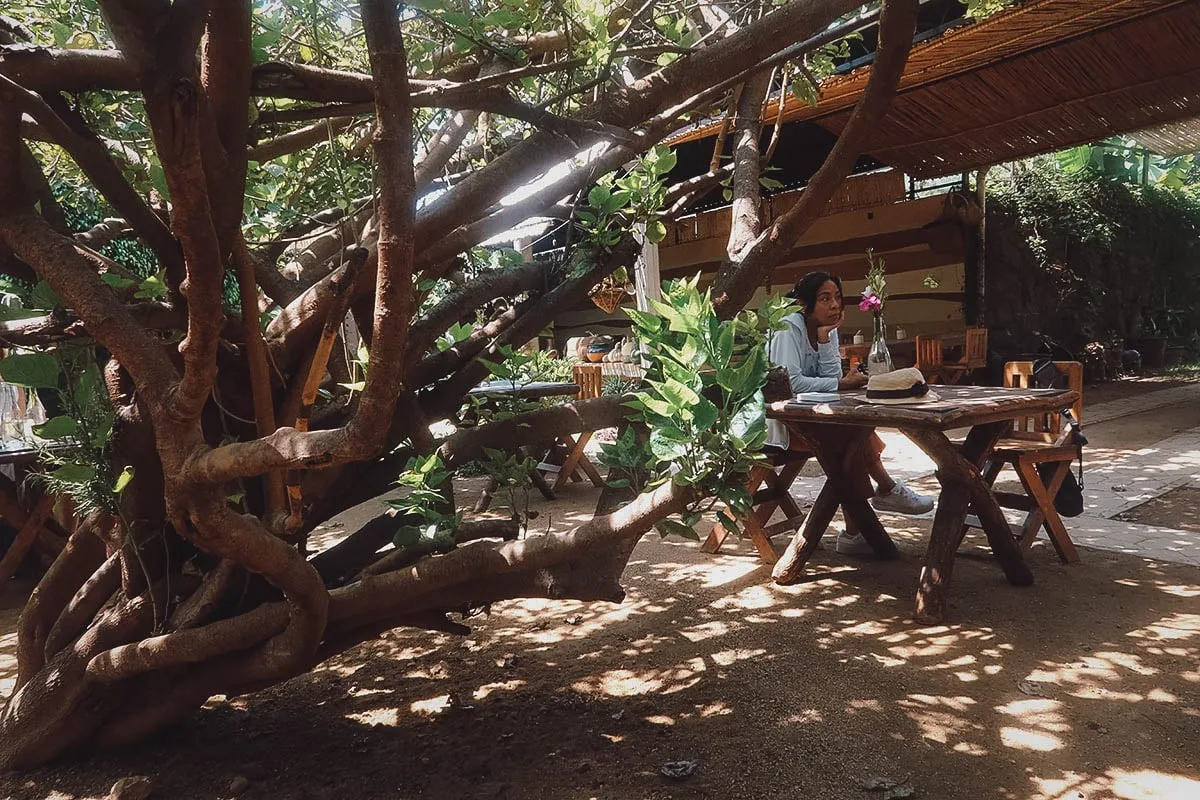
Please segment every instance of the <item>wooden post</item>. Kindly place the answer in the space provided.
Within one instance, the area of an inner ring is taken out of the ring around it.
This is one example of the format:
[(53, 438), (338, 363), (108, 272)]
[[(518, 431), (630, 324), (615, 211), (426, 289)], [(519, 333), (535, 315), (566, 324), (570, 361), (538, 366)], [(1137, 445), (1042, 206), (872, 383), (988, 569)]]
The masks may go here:
[(964, 273), (965, 290), (964, 301), (964, 317), (968, 326), (986, 324), (985, 306), (986, 284), (985, 256), (986, 242), (985, 234), (986, 222), (986, 188), (988, 168), (984, 167), (976, 172), (975, 200), (979, 207), (979, 220), (977, 224), (968, 226), (965, 232)]
[(651, 242), (645, 238), (645, 225), (639, 224), (643, 239), (641, 255), (635, 267), (635, 278), (636, 304), (639, 311), (650, 312), (649, 299), (661, 300), (661, 280), (659, 266), (659, 254), (658, 245)]

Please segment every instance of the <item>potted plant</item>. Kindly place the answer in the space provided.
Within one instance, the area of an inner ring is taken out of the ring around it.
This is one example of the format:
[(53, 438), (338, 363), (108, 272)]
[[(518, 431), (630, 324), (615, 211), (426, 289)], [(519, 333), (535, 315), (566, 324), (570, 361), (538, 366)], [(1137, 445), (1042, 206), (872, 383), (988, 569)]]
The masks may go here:
[(589, 294), (594, 304), (602, 310), (610, 314), (614, 313), (624, 299), (626, 295), (632, 295), (635, 291), (626, 267), (620, 266), (594, 286)]

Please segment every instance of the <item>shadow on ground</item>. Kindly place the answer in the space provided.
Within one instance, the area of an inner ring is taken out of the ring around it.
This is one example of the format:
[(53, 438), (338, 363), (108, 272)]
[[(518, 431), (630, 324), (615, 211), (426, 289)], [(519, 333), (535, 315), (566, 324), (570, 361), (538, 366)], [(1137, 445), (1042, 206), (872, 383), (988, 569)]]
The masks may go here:
[[(142, 748), (2, 779), (5, 797), (74, 799), (103, 796), (114, 780), (130, 773), (154, 776), (160, 798), (222, 798), (237, 775), (250, 779), (243, 796), (268, 798), (878, 798), (858, 785), (876, 776), (903, 781), (924, 798), (1176, 798), (1200, 796), (1200, 612), (1200, 570), (1098, 551), (1083, 551), (1083, 563), (1063, 568), (1045, 545), (1030, 554), (1038, 583), (1023, 589), (1008, 586), (977, 540), (970, 540), (956, 566), (949, 625), (923, 628), (909, 619), (927, 523), (910, 523), (895, 532), (904, 556), (895, 562), (856, 561), (819, 550), (801, 584), (777, 588), (745, 542), (716, 557), (701, 554), (693, 543), (644, 539), (625, 574), (630, 597), (620, 606), (541, 601), (511, 602), (473, 619), (469, 638), (396, 631), (324, 664), (318, 671), (251, 697), (212, 701), (191, 723)], [(665, 761), (697, 761), (695, 774), (677, 783), (659, 774)], [(571, 501), (559, 501), (560, 524), (575, 516)]]

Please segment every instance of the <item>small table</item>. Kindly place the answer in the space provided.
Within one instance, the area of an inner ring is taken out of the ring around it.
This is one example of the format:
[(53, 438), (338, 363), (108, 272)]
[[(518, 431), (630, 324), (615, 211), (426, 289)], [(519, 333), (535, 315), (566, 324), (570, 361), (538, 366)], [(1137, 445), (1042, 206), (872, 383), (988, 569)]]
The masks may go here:
[(573, 382), (545, 382), (539, 381), (524, 383), (507, 380), (497, 380), (479, 384), (467, 393), (471, 396), (479, 396), (498, 399), (518, 399), (531, 400), (562, 396), (574, 396), (579, 392), (579, 386)]
[[(578, 440), (567, 433), (551, 442), (530, 477), (534, 485), (547, 500), (554, 500), (556, 491), (569, 479), (582, 480), (581, 471), (596, 487), (603, 487), (604, 481), (584, 452), (589, 436), (580, 436)], [(556, 397), (572, 397), (578, 394), (580, 386), (573, 382), (535, 382), (523, 383), (507, 380), (485, 382), (469, 391), (468, 395), (498, 400), (509, 399), (535, 400)], [(488, 483), (474, 509), (477, 513), (486, 510), (490, 505), (497, 483), (494, 479)], [(557, 480), (552, 488), (541, 472), (558, 473)], [(565, 453), (560, 461), (556, 456), (560, 451)]]
[[(1034, 580), (998, 503), (980, 473), (1001, 436), (1012, 429), (1012, 420), (1041, 413), (1055, 413), (1072, 405), (1078, 397), (1074, 391), (961, 386), (937, 386), (938, 401), (917, 405), (886, 405), (867, 403), (864, 392), (844, 392), (835, 402), (813, 403), (786, 401), (770, 404), (766, 416), (782, 421), (806, 439), (828, 477), (805, 522), (775, 566), (772, 577), (780, 584), (795, 582), (839, 506), (881, 558), (895, 558), (899, 553), (866, 499), (854, 496), (852, 478), (845, 472), (844, 455), (850, 447), (861, 445), (876, 427), (897, 428), (934, 460), (942, 487), (916, 596), (916, 617), (923, 622), (940, 622), (944, 617), (955, 555), (965, 532), (964, 523), (969, 509), (979, 518), (993, 552), (1011, 585), (1030, 585)], [(969, 426), (971, 431), (960, 447), (950, 442), (945, 432)]]

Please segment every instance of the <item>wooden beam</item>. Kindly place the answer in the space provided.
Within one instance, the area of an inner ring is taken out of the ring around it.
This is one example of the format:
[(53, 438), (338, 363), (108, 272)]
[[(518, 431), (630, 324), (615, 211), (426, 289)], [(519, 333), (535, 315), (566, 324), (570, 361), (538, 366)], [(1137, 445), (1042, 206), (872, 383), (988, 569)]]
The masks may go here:
[[(784, 264), (773, 273), (772, 282), (777, 283), (795, 279), (785, 277), (797, 271), (799, 276), (816, 268), (829, 271), (845, 280), (865, 279), (866, 269), (865, 251), (870, 247), (886, 259), (889, 272), (923, 269), (961, 262), (963, 254), (963, 230), (957, 222), (942, 222), (920, 228), (857, 237), (794, 248), (785, 259)], [(664, 278), (695, 274), (698, 270), (704, 273), (715, 272), (721, 261), (708, 260), (701, 262), (675, 266), (661, 270)], [(928, 248), (921, 250), (904, 250), (917, 247)]]

